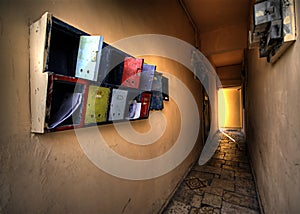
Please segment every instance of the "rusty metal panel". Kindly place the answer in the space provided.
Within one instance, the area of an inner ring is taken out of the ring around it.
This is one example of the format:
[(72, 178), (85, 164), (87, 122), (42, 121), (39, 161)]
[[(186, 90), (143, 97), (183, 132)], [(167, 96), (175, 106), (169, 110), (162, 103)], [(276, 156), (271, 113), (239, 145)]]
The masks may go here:
[(106, 122), (107, 118), (107, 112), (109, 103), (110, 89), (111, 88), (100, 87), (92, 85), (90, 85), (89, 88), (87, 103), (86, 110), (85, 120), (85, 124)]
[(126, 57), (124, 60), (124, 66), (122, 78), (122, 86), (131, 87), (129, 88), (134, 88), (138, 89), (140, 85), (140, 79), (142, 71), (143, 63), (143, 61), (145, 60), (136, 58), (130, 57)]

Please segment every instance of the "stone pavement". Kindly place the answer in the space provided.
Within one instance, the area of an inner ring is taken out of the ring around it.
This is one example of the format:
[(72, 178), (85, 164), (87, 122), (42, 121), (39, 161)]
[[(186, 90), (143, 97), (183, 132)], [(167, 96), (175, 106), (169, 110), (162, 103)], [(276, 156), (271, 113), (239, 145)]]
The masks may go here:
[(211, 160), (201, 167), (196, 163), (183, 181), (162, 213), (165, 214), (171, 213), (186, 214), (209, 213), (215, 214), (220, 213), (225, 214), (229, 213), (256, 214), (260, 213), (255, 186), (249, 163), (248, 155), (245, 141), (242, 135), (237, 132), (229, 132), (228, 134), (237, 141), (235, 142), (221, 133), (219, 146)]

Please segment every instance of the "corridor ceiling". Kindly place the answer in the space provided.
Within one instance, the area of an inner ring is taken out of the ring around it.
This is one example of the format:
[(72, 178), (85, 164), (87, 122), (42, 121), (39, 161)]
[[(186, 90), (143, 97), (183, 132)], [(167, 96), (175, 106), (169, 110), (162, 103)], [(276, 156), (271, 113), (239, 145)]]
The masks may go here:
[(197, 27), (200, 41), (199, 43), (201, 52), (210, 60), (215, 67), (220, 67), (224, 66), (242, 64), (244, 56), (244, 50), (247, 46), (248, 25), (250, 8), (250, 0), (182, 0), (185, 6), (196, 26)]

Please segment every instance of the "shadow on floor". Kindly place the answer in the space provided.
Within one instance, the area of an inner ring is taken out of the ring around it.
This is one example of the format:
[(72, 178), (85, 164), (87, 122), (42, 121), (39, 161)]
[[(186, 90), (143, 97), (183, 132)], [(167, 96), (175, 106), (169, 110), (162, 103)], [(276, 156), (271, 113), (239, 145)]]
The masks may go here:
[(211, 160), (201, 167), (196, 163), (179, 187), (163, 212), (163, 214), (174, 213), (182, 214), (211, 213), (237, 213), (256, 214), (260, 213), (254, 181), (250, 168), (248, 154), (246, 144), (243, 135), (238, 132), (227, 132), (228, 135), (235, 140), (235, 142), (224, 134), (221, 134), (221, 139), (217, 150)]

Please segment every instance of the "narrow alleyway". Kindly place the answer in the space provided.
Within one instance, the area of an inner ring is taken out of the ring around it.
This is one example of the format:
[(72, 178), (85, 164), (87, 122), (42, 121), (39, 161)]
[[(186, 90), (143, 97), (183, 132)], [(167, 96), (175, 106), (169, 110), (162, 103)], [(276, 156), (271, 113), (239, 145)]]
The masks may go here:
[(218, 149), (211, 160), (201, 167), (197, 164), (193, 167), (179, 187), (163, 212), (164, 214), (173, 213), (183, 214), (212, 213), (241, 213), (254, 214), (260, 213), (254, 181), (250, 167), (247, 149), (245, 141), (242, 135), (237, 132), (230, 132), (229, 134), (235, 141), (234, 141), (222, 134)]

